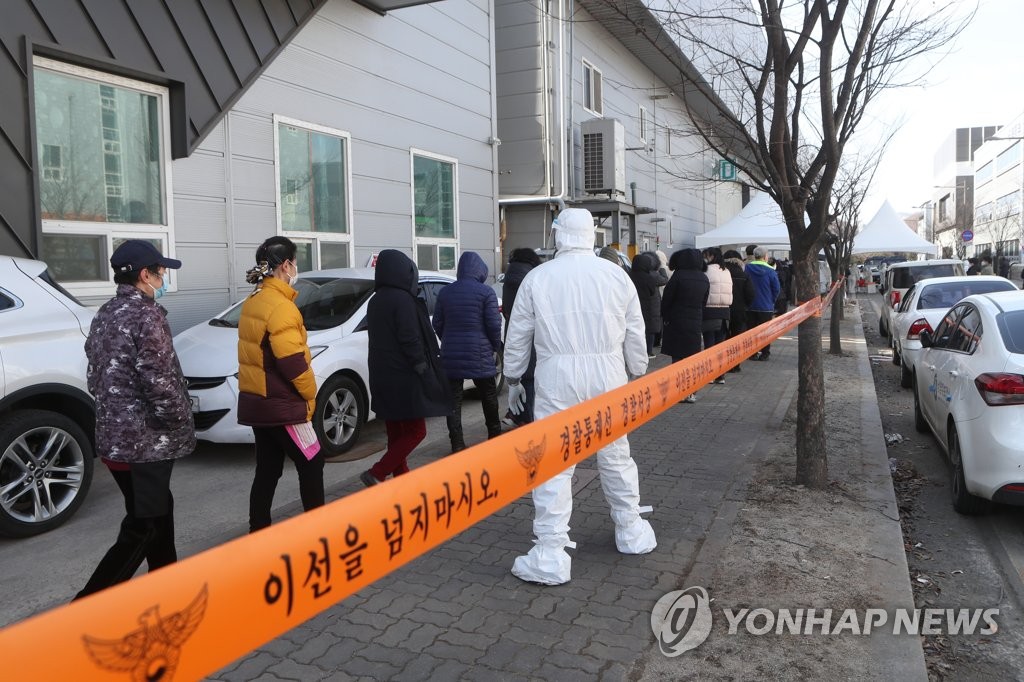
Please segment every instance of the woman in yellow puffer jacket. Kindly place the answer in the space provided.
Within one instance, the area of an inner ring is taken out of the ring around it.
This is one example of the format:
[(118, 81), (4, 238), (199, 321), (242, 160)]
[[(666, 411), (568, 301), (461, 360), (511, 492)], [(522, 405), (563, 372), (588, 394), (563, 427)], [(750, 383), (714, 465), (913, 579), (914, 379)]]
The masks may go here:
[(239, 325), (239, 388), (238, 423), (253, 427), (256, 453), (256, 469), (250, 495), (250, 533), (271, 525), (271, 507), (277, 483), (282, 473), (285, 455), (293, 461), (298, 475), (301, 501), (306, 511), (324, 505), (323, 454), (319, 452), (308, 460), (285, 429), (287, 425), (303, 424), (312, 418), (315, 406), (316, 390), (306, 332), (301, 315), (294, 302), (298, 292), (293, 288), (298, 274), (295, 243), (285, 237), (276, 236), (268, 239), (256, 250), (256, 266), (247, 272), (247, 281), (258, 286), (243, 305)]

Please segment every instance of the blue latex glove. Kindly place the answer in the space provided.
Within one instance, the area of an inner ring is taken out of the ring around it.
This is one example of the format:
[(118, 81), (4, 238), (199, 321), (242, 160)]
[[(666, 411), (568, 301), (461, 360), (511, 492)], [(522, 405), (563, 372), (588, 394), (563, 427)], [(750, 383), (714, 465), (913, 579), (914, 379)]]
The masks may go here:
[(522, 384), (509, 385), (508, 405), (511, 412), (516, 415), (520, 414), (525, 410), (526, 392)]

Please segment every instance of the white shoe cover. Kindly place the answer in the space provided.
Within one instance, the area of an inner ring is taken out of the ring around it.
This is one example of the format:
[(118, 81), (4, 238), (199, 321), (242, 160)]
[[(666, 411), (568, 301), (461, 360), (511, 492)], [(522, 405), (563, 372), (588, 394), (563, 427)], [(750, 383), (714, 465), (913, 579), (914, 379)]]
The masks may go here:
[(631, 524), (622, 526), (616, 525), (615, 534), (616, 547), (621, 554), (645, 554), (654, 550), (657, 545), (655, 534), (649, 522), (643, 518), (637, 517)]
[(527, 554), (516, 558), (511, 571), (513, 575), (524, 581), (546, 585), (559, 585), (569, 582), (571, 575), (571, 557), (565, 550), (563, 546), (536, 544)]

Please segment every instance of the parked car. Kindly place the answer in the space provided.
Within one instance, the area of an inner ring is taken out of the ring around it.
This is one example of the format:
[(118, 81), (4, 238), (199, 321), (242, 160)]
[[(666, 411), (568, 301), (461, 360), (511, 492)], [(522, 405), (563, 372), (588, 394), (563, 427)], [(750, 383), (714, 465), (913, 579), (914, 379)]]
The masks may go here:
[[(542, 263), (552, 259), (554, 256), (556, 249), (552, 248), (536, 248), (535, 251), (538, 255)], [(616, 251), (620, 264), (627, 272), (631, 271), (631, 260), (627, 254), (621, 251)], [(594, 247), (595, 254), (599, 255), (603, 247)]]
[(1004, 278), (996, 276), (956, 276), (924, 280), (909, 289), (893, 315), (891, 341), (893, 352), (893, 363), (901, 367), (901, 387), (911, 388), (914, 368), (921, 349), (920, 332), (925, 331), (932, 332), (947, 310), (969, 295), (1015, 290), (1013, 283)]
[(962, 263), (954, 259), (938, 259), (934, 260), (908, 261), (890, 264), (883, 274), (879, 290), (883, 297), (882, 308), (879, 321), (879, 333), (884, 337), (888, 337), (892, 328), (892, 313), (908, 290), (917, 282), (936, 277), (961, 276), (965, 274)]
[(84, 343), (93, 314), (56, 283), (44, 262), (0, 256), (0, 534), (11, 537), (25, 537), (51, 530), (68, 520), (81, 505), (93, 480), (95, 407), (87, 388)]
[(945, 313), (933, 332), (921, 332), (921, 350), (913, 377), (915, 426), (920, 433), (931, 430), (948, 455), (951, 470), (953, 506), (961, 514), (985, 513), (992, 502), (1024, 505), (1024, 395), (1024, 295), (1019, 292), (1000, 292), (969, 296)]
[[(366, 305), (374, 289), (374, 270), (370, 268), (344, 268), (302, 273), (295, 286), (298, 292), (296, 302), (306, 327), (318, 391), (313, 423), (326, 456), (344, 454), (357, 443), (364, 423), (372, 418), (367, 363)], [(240, 301), (210, 320), (187, 329), (176, 336), (174, 342), (188, 385), (193, 408), (197, 438), (217, 443), (252, 443), (252, 428), (237, 423), (237, 405), (238, 391), (237, 328), (242, 309)], [(421, 294), (431, 315), (440, 289), (455, 281), (452, 276), (430, 271), (420, 271)], [(498, 353), (500, 389), (500, 357)]]

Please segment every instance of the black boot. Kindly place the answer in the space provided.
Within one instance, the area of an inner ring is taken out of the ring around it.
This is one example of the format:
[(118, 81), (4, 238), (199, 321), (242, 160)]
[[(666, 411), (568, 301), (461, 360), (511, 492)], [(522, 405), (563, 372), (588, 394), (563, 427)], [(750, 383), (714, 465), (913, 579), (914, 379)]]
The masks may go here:
[(451, 380), (450, 383), (452, 389), (453, 399), (453, 412), (446, 419), (452, 449), (451, 452), (454, 453), (465, 449), (466, 447), (464, 440), (461, 416), (461, 411), (463, 394), (462, 385), (462, 380)]
[(487, 379), (479, 380), (475, 382), (480, 393), (481, 401), (488, 436), (488, 439), (499, 436), (502, 432), (499, 414), (499, 409), (495, 377)]

